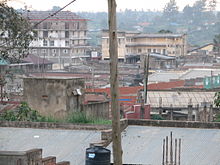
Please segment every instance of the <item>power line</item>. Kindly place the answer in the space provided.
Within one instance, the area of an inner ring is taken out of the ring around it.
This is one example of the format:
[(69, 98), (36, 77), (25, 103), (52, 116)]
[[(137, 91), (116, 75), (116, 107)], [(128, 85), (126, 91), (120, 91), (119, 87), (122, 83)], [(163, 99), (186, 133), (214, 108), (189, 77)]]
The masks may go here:
[[(31, 27), (27, 29), (24, 33), (21, 34), (17, 37), (19, 38), (23, 35), (32, 30), (37, 26), (49, 18), (54, 16), (61, 11), (67, 7), (71, 4), (77, 0), (72, 0), (72, 1), (68, 3), (68, 4), (56, 11), (45, 18), (35, 24)], [(0, 46), (0, 47), (5, 45), (6, 43), (11, 41), (12, 40), (13, 40), (12, 38), (11, 40), (6, 41), (8, 42), (3, 42)]]
[(48, 16), (42, 20), (37, 23), (32, 27), (31, 27), (30, 31), (31, 30), (35, 27), (49, 18), (54, 16), (61, 11), (71, 4), (77, 0), (72, 0), (72, 1), (60, 9)]

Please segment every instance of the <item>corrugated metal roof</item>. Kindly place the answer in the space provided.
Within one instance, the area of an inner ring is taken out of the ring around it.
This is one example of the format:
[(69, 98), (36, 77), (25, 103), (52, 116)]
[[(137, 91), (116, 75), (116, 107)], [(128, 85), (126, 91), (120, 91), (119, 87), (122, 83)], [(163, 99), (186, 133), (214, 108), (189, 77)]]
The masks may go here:
[(173, 79), (186, 80), (188, 79), (203, 78), (207, 76), (216, 75), (220, 74), (220, 69), (189, 69), (191, 70), (183, 71), (159, 71), (154, 73), (150, 75), (149, 76), (149, 82), (167, 82)]
[[(173, 137), (182, 139), (181, 164), (182, 165), (220, 165), (220, 129), (204, 129), (182, 128), (155, 127), (141, 126), (129, 126), (122, 134), (123, 159), (123, 164), (138, 164), (157, 165), (161, 165), (162, 159), (162, 140), (167, 136), (169, 136), (171, 130), (173, 133)], [(107, 147), (112, 150), (111, 144)]]
[(96, 142), (100, 141), (101, 137), (100, 131), (73, 130), (38, 129), (22, 128), (0, 128), (0, 150), (5, 151), (24, 151), (35, 148), (43, 148), (43, 157), (52, 156), (57, 156), (57, 162), (64, 161), (70, 161), (74, 165), (81, 165), (85, 164), (85, 154), (86, 150), (91, 142)]
[(8, 65), (9, 63), (5, 60), (1, 58), (0, 59), (0, 65)]
[(196, 92), (191, 91), (185, 92), (187, 91), (149, 91), (148, 94), (148, 102), (151, 106), (152, 107), (159, 107), (159, 101), (161, 96), (162, 100), (162, 107), (170, 107), (171, 103), (173, 107), (187, 107), (190, 100), (191, 98), (192, 104), (194, 107), (198, 105), (197, 104), (201, 105), (201, 103), (205, 101), (206, 102), (213, 103), (215, 92), (204, 92), (194, 91)]
[(159, 71), (161, 72), (156, 72), (150, 75), (149, 76), (149, 82), (168, 82), (172, 79), (179, 79), (179, 77), (185, 72), (181, 71)]

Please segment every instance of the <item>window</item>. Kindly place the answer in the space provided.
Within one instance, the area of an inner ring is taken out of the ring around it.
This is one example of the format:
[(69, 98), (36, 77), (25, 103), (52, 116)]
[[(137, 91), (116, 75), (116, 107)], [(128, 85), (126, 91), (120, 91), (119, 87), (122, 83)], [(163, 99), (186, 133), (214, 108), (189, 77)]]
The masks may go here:
[(66, 50), (65, 48), (63, 51), (64, 54), (67, 54), (68, 52), (67, 48)]
[(69, 29), (69, 23), (67, 22), (65, 22), (65, 29)]
[(50, 41), (50, 46), (54, 46), (54, 41), (52, 41), (54, 40)]
[(41, 51), (42, 53), (46, 53), (46, 49), (42, 49)]
[(141, 53), (142, 51), (142, 49), (138, 49), (138, 53)]
[(163, 49), (163, 53), (165, 56), (166, 52), (166, 49)]
[(153, 49), (153, 53), (156, 53), (156, 49)]
[(47, 22), (43, 22), (43, 29), (47, 29)]
[(32, 49), (32, 53), (35, 54), (37, 54), (37, 50), (36, 49)]
[(80, 25), (78, 21), (77, 24), (77, 29), (79, 29)]
[(56, 53), (56, 49), (52, 49), (52, 53)]
[(43, 46), (47, 46), (48, 45), (47, 40), (43, 40)]
[(38, 35), (38, 31), (34, 31), (33, 33), (35, 38), (36, 37), (37, 39)]
[(48, 31), (43, 31), (43, 38), (47, 38), (48, 36)]
[(148, 49), (148, 53), (151, 53), (151, 49)]
[(84, 36), (86, 36), (87, 32), (85, 30), (84, 32)]
[(118, 39), (118, 43), (120, 46), (121, 42), (121, 39)]
[(65, 41), (65, 46), (69, 46), (69, 41)]
[(65, 38), (69, 38), (69, 31), (65, 31)]

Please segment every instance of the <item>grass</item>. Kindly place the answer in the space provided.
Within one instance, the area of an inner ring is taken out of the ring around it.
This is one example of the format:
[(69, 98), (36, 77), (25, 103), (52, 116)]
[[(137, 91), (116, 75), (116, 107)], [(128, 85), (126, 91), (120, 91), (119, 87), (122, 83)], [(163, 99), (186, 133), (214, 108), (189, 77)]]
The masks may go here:
[(218, 115), (217, 116), (216, 120), (213, 121), (216, 122), (220, 122), (220, 114)]
[(43, 117), (39, 120), (36, 122), (48, 122), (61, 123), (65, 123), (82, 124), (88, 124), (105, 125), (111, 125), (111, 120), (101, 119), (92, 117), (88, 117), (84, 114), (86, 113), (80, 112), (75, 112), (69, 115), (64, 119), (57, 119), (51, 116), (49, 117)]
[(75, 112), (70, 115), (69, 116), (66, 121), (69, 123), (75, 123), (90, 124), (98, 124), (109, 125), (111, 124), (111, 120), (100, 119), (98, 118), (91, 117), (87, 117), (85, 113), (81, 112)]

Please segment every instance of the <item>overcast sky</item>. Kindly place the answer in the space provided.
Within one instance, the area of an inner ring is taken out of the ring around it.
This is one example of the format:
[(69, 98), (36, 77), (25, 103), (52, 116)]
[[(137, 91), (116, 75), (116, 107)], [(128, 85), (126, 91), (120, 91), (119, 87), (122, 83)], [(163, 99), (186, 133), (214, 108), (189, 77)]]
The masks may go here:
[[(162, 10), (165, 5), (170, 0), (116, 0), (116, 1), (118, 5), (117, 9), (119, 10), (123, 10), (127, 8), (129, 9), (133, 9), (142, 10), (140, 9), (149, 10), (147, 9), (154, 10)], [(13, 2), (9, 3), (14, 6), (12, 7), (19, 8), (23, 8), (25, 3), (29, 9), (42, 10), (47, 10), (52, 8), (52, 6), (58, 6), (62, 7), (66, 5), (68, 3), (72, 1), (70, 0), (10, 0)], [(107, 0), (77, 0), (72, 4), (66, 9), (73, 11), (107, 11)], [(192, 4), (197, 0), (176, 0), (177, 4), (180, 7), (181, 11), (183, 7), (188, 4)], [(218, 5), (218, 9), (220, 8)]]

